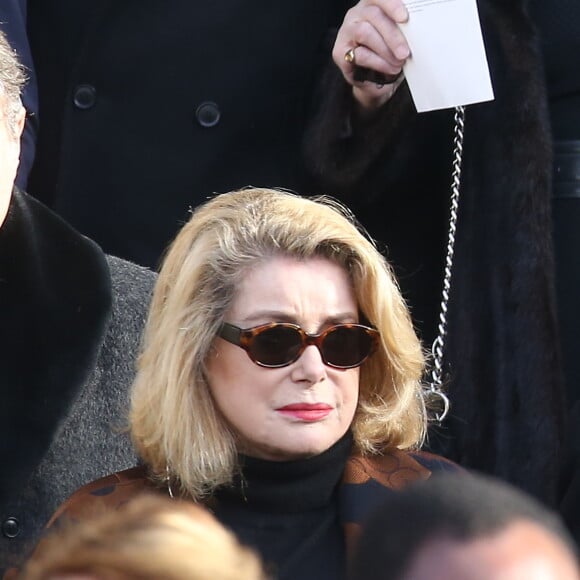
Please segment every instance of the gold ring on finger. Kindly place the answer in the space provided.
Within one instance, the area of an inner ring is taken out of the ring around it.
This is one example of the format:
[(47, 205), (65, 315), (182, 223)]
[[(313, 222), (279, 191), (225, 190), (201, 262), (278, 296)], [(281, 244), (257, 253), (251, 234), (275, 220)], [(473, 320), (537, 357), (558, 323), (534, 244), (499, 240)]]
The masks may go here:
[(344, 56), (344, 59), (347, 63), (352, 64), (356, 64), (355, 52), (355, 48), (349, 48), (351, 49), (347, 50)]

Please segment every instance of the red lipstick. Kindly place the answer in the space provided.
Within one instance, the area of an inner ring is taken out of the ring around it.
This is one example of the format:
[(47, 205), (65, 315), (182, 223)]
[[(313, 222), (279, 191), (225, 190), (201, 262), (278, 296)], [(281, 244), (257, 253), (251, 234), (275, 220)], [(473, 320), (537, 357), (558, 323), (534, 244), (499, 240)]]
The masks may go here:
[(329, 415), (332, 410), (332, 407), (326, 404), (318, 403), (313, 404), (297, 403), (282, 407), (277, 409), (278, 412), (286, 416), (291, 417), (304, 422), (315, 422), (323, 419)]

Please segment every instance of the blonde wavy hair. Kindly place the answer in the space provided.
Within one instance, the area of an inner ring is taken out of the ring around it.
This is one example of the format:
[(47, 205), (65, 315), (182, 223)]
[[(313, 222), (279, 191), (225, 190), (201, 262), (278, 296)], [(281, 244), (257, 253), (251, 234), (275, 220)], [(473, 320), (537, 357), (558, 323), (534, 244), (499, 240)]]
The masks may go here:
[(81, 522), (75, 522), (49, 533), (41, 543), (19, 576), (19, 580), (53, 580), (80, 576), (97, 580), (157, 580), (161, 578), (168, 580), (267, 580), (260, 561), (254, 552), (240, 544), (233, 534), (224, 528), (209, 512), (190, 502), (182, 502), (159, 496), (145, 495), (132, 500), (117, 510), (96, 513)]
[(424, 354), (390, 266), (358, 225), (349, 210), (331, 198), (303, 198), (284, 191), (250, 188), (217, 196), (196, 210), (168, 250), (155, 288), (131, 400), (130, 422), (132, 436), (138, 451), (159, 480), (169, 473), (185, 494), (197, 499), (212, 492), (217, 486), (230, 482), (237, 469), (235, 437), (214, 404), (206, 376), (205, 363), (220, 326), (236, 294), (236, 289), (249, 269), (276, 256), (288, 256), (303, 260), (315, 257), (324, 257), (340, 265), (348, 272), (363, 319), (379, 330), (381, 338), (378, 351), (361, 366), (359, 403), (352, 426), (355, 445), (361, 454), (377, 454), (394, 448), (405, 449), (420, 447), (425, 436), (427, 419), (424, 391), (421, 381), (425, 363)]

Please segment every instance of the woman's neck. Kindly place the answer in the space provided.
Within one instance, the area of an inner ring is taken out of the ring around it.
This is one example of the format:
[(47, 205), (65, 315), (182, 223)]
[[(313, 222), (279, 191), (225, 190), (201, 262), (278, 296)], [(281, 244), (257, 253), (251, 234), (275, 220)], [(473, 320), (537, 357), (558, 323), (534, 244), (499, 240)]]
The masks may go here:
[(261, 511), (285, 513), (305, 511), (320, 508), (330, 503), (335, 490), (341, 479), (346, 462), (352, 450), (352, 435), (348, 433), (325, 452), (314, 457), (292, 461), (270, 461), (240, 454), (240, 473), (236, 476), (232, 485), (220, 488), (215, 494), (216, 500), (231, 503), (243, 502), (247, 507)]

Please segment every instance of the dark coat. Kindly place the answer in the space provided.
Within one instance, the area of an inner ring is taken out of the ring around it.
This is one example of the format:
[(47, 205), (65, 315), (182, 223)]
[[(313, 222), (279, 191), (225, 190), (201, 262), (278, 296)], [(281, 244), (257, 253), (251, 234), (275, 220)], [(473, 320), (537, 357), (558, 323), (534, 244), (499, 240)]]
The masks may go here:
[[(431, 433), (432, 448), (461, 464), (500, 476), (553, 504), (556, 494), (562, 447), (563, 411), (561, 365), (555, 309), (550, 207), (551, 149), (543, 74), (537, 38), (523, 0), (482, 0), (479, 5), (496, 100), (467, 107), (462, 185), (447, 338), (447, 363), (452, 411), (442, 428)], [(386, 245), (427, 346), (434, 337), (443, 276), (443, 260), (448, 224), (452, 155), (453, 110), (416, 115), (406, 84), (402, 85), (393, 98), (371, 121), (363, 123), (351, 113), (351, 92), (334, 66), (330, 68), (322, 89), (323, 104), (306, 144), (314, 171), (342, 195), (371, 234)]]
[(96, 244), (83, 237), (33, 198), (15, 191), (6, 223), (0, 230), (0, 355), (2, 399), (0, 407), (1, 440), (0, 461), (3, 467), (0, 479), (0, 570), (16, 562), (28, 545), (33, 544), (54, 509), (80, 485), (112, 470), (130, 466), (136, 462), (129, 439), (123, 430), (127, 391), (134, 374), (134, 363), (154, 277), (152, 272), (116, 258), (107, 257)]
[(204, 201), (209, 195), (249, 185), (289, 187), (305, 193), (309, 188), (300, 149), (313, 86), (327, 52), (327, 32), (341, 21), (346, 0), (253, 1), (199, 2), (188, 0), (126, 2), (67, 0), (28, 0), (29, 36), (38, 76), (40, 100), (40, 128), (36, 163), (28, 189), (80, 230), (99, 243), (107, 252), (150, 266), (157, 266), (160, 254), (188, 216), (188, 210)]

